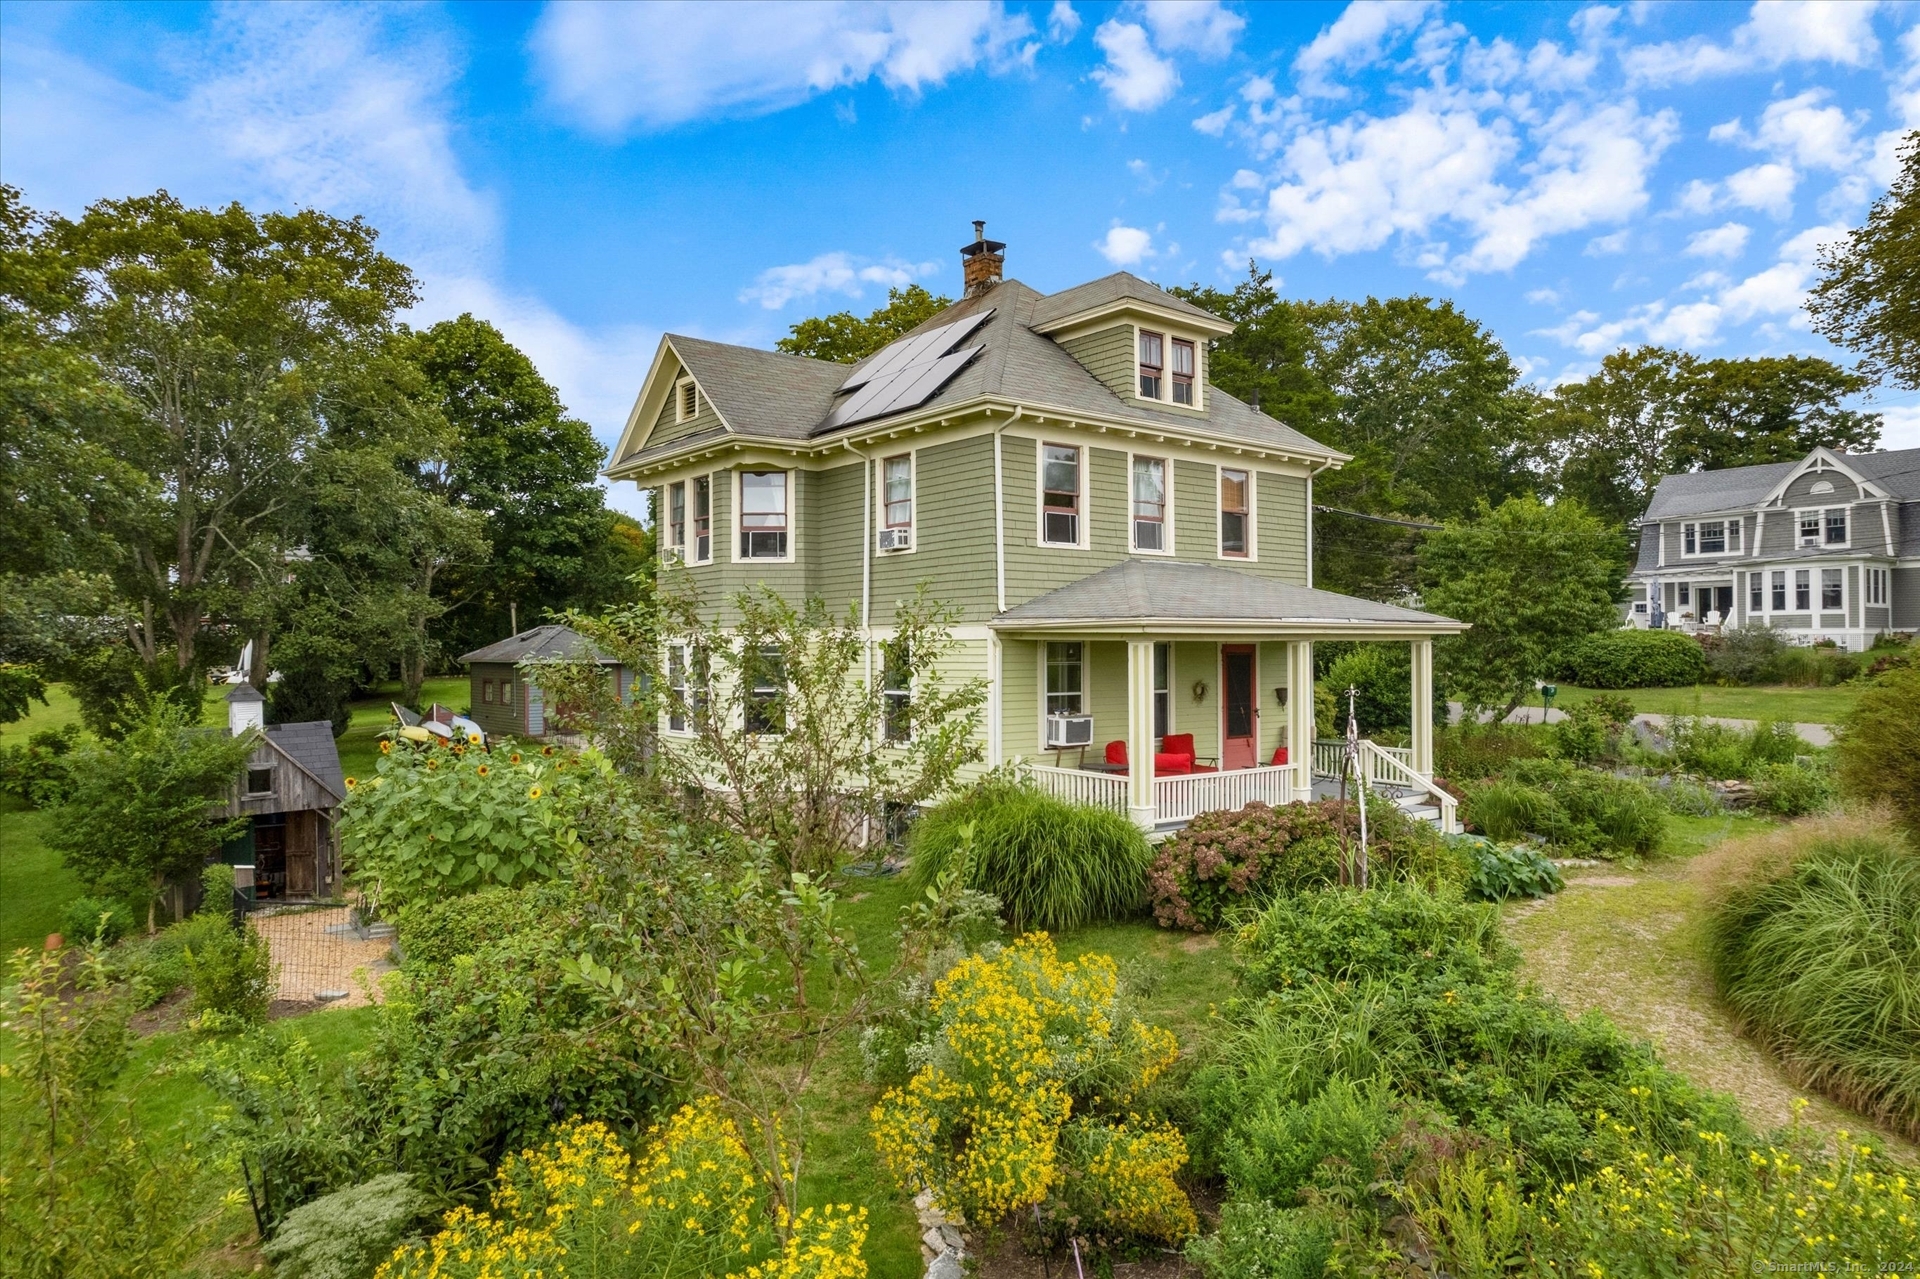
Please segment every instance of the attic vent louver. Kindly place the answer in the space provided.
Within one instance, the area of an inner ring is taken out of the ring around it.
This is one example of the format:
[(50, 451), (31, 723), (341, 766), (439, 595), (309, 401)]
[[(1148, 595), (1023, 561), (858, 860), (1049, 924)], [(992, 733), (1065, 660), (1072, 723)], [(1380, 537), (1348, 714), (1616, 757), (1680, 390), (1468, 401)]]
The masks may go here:
[(988, 308), (976, 314), (897, 341), (863, 362), (842, 384), (840, 391), (854, 393), (830, 412), (824, 426), (831, 429), (909, 409), (926, 402), (986, 347), (982, 343), (956, 351), (952, 349), (973, 333), (993, 315), (996, 308)]

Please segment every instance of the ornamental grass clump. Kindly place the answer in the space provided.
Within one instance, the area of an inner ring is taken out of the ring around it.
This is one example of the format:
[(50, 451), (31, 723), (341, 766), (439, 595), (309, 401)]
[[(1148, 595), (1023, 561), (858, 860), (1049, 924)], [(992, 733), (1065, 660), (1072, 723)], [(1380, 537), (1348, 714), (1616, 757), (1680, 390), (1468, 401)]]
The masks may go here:
[(1920, 858), (1890, 830), (1856, 822), (1829, 835), (1806, 825), (1781, 838), (1721, 895), (1709, 919), (1708, 954), (1721, 997), (1748, 1029), (1780, 1057), (1797, 1079), (1920, 1140)]
[(1015, 930), (1037, 928), (1064, 931), (1092, 922), (1130, 918), (1144, 903), (1151, 852), (1142, 831), (1123, 813), (1064, 802), (1001, 772), (919, 817), (910, 832), (911, 881), (918, 890), (932, 887), (965, 846), (964, 828), (973, 828), (966, 886), (998, 897)]
[(1130, 1109), (1178, 1057), (1172, 1032), (1141, 1022), (1127, 1013), (1114, 961), (1098, 954), (1063, 963), (1046, 934), (1030, 934), (1003, 948), (992, 947), (957, 964), (934, 988), (930, 1002), (934, 1028), (920, 1052), (926, 1063), (904, 1087), (889, 1090), (871, 1112), (873, 1142), (883, 1162), (907, 1190), (930, 1189), (942, 1210), (988, 1228), (1015, 1210), (1046, 1204), (1055, 1220), (1071, 1216), (1112, 1236), (1180, 1242), (1193, 1230), (1193, 1214), (1172, 1176), (1186, 1160), (1184, 1141), (1176, 1129)]
[(862, 1279), (867, 1210), (828, 1204), (788, 1218), (768, 1211), (768, 1188), (745, 1149), (745, 1137), (710, 1097), (687, 1105), (648, 1133), (639, 1156), (630, 1156), (607, 1126), (596, 1122), (569, 1121), (542, 1146), (502, 1161), (488, 1212), (460, 1206), (445, 1216), (441, 1230), (423, 1244), (403, 1246), (379, 1269), (375, 1279), (492, 1279), (509, 1275), (600, 1276), (610, 1279)]

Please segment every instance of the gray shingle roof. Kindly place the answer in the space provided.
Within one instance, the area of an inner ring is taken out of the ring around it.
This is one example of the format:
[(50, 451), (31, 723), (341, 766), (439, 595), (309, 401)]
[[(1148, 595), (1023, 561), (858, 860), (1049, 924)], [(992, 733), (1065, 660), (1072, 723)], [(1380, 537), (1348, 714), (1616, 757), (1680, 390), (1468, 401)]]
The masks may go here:
[(1139, 301), (1215, 324), (1223, 323), (1222, 318), (1127, 272), (1121, 271), (1044, 297), (1036, 311), (1031, 323), (1044, 327), (1058, 320), (1125, 300)]
[(850, 371), (843, 365), (754, 348), (729, 345), (681, 335), (669, 335), (670, 342), (724, 420), (737, 432), (757, 437), (806, 439), (825, 416), (833, 396)]
[(1643, 524), (1640, 530), (1638, 557), (1633, 571), (1649, 571), (1659, 567), (1659, 525), (1649, 522)]
[(490, 663), (513, 664), (530, 660), (571, 660), (590, 654), (601, 665), (617, 665), (617, 660), (605, 654), (576, 632), (562, 625), (550, 624), (531, 629), (462, 655), (458, 660), (464, 663)]
[(1277, 623), (1340, 626), (1395, 624), (1451, 632), (1464, 629), (1463, 624), (1438, 615), (1296, 585), (1207, 563), (1134, 557), (1000, 613), (991, 624), (1015, 627), (1110, 622)]
[(336, 802), (343, 800), (346, 793), (343, 771), (331, 725), (326, 721), (266, 725), (266, 740), (312, 774), (333, 794)]
[[(1644, 518), (1655, 520), (1723, 511), (1751, 506), (1765, 498), (1800, 462), (1794, 461), (1665, 476), (1658, 482)], [(1848, 467), (1887, 490), (1894, 497), (1920, 501), (1920, 448), (1838, 456)]]

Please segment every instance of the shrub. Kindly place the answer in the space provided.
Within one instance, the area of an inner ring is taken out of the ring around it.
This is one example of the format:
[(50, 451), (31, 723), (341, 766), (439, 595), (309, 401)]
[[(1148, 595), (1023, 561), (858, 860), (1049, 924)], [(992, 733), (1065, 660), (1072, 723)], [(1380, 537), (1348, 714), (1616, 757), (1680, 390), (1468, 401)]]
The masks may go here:
[(393, 1252), (427, 1205), (424, 1197), (415, 1190), (407, 1173), (390, 1173), (310, 1201), (287, 1215), (273, 1235), (262, 1244), (261, 1253), (272, 1265), (276, 1279), (362, 1279)]
[(190, 981), (187, 952), (217, 944), (222, 935), (232, 933), (230, 918), (218, 914), (198, 913), (153, 935), (130, 938), (111, 952), (109, 958), (116, 979), (129, 983), (139, 1004), (147, 1006), (160, 1000)]
[[(277, 1227), (292, 1212), (330, 1192), (349, 1186), (364, 1173), (364, 1150), (336, 1087), (338, 1074), (315, 1054), (304, 1037), (288, 1030), (284, 1022), (275, 1027), (203, 1044), (194, 1061), (200, 1079), (222, 1102), (210, 1134), (229, 1165), (239, 1165), (256, 1224), (264, 1235), (277, 1235)], [(390, 1251), (394, 1240), (390, 1238), (380, 1254)]]
[(1920, 838), (1920, 667), (1895, 668), (1882, 675), (1863, 693), (1843, 723), (1835, 749), (1840, 785), (1848, 796), (1868, 801), (1888, 803), (1907, 830)]
[(1751, 770), (1755, 807), (1779, 816), (1796, 817), (1812, 814), (1830, 806), (1834, 798), (1834, 783), (1824, 770), (1792, 763), (1763, 763)]
[(1469, 722), (1443, 727), (1436, 732), (1435, 757), (1436, 773), (1457, 781), (1480, 780), (1501, 774), (1516, 760), (1547, 756), (1552, 739), (1551, 730), (1525, 725)]
[(1615, 689), (1687, 686), (1703, 682), (1709, 670), (1699, 642), (1678, 631), (1625, 629), (1596, 633), (1573, 645), (1563, 661), (1563, 676), (1572, 682), (1587, 688)]
[(234, 870), (231, 864), (223, 862), (212, 862), (203, 867), (201, 873), (201, 897), (196, 913), (231, 917), (234, 913)]
[(1512, 950), (1499, 934), (1497, 914), (1490, 908), (1409, 885), (1392, 885), (1373, 890), (1328, 889), (1275, 900), (1237, 934), (1240, 981), (1253, 993), (1300, 986), (1314, 980), (1355, 981), (1369, 977), (1406, 977), (1443, 969), (1472, 974), (1511, 963)]
[(1708, 669), (1714, 678), (1723, 684), (1752, 685), (1779, 682), (1779, 663), (1781, 655), (1791, 646), (1779, 630), (1763, 623), (1754, 623), (1744, 626), (1723, 628), (1719, 635), (1708, 637), (1701, 641)]
[[(1063, 1128), (1074, 1113), (1082, 1124), (1067, 1141), (1082, 1156), (1073, 1188), (1079, 1212), (1097, 1214), (1117, 1231), (1129, 1220), (1151, 1233), (1180, 1218), (1169, 1179), (1186, 1156), (1177, 1134), (1140, 1126), (1128, 1108), (1178, 1056), (1173, 1034), (1133, 1018), (1123, 1006), (1115, 963), (1100, 954), (1063, 964), (1046, 934), (1030, 934), (1003, 948), (992, 946), (956, 965), (934, 988), (931, 1003), (934, 1028), (919, 1058), (926, 1062), (905, 1086), (888, 1090), (871, 1112), (872, 1136), (882, 1161), (903, 1186), (931, 1188), (936, 1202), (978, 1226), (990, 1226), (1010, 1211), (1040, 1204), (1065, 1183)], [(1114, 1180), (1114, 1158), (1130, 1161), (1143, 1184), (1167, 1181), (1170, 1193), (1155, 1197), (1152, 1211)], [(1096, 1134), (1087, 1124), (1114, 1129)]]
[(1660, 776), (1647, 779), (1647, 784), (1666, 804), (1668, 811), (1676, 815), (1705, 817), (1719, 815), (1724, 811), (1719, 792), (1712, 787), (1694, 778), (1686, 776)]
[(1324, 1211), (1317, 1209), (1278, 1209), (1259, 1201), (1233, 1200), (1223, 1205), (1217, 1233), (1192, 1241), (1187, 1247), (1185, 1257), (1209, 1279), (1322, 1279), (1334, 1252), (1335, 1228)]
[(397, 940), (406, 965), (441, 965), (477, 951), (534, 923), (545, 911), (528, 891), (493, 885), (464, 895), (413, 903), (399, 912), (396, 921)]
[(1763, 721), (1747, 727), (1720, 723), (1697, 717), (1679, 716), (1667, 720), (1667, 732), (1679, 762), (1691, 770), (1717, 779), (1748, 778), (1756, 768), (1768, 764), (1791, 764), (1799, 756), (1809, 753), (1813, 748), (1797, 735), (1791, 723)]
[(1375, 1149), (1401, 1125), (1392, 1093), (1378, 1080), (1360, 1084), (1339, 1076), (1307, 1100), (1297, 1101), (1269, 1095), (1236, 1122), (1222, 1146), (1219, 1163), (1236, 1196), (1287, 1206), (1305, 1201), (1306, 1188), (1350, 1198), (1378, 1180)]
[(193, 1007), (203, 1026), (210, 1029), (256, 1024), (265, 1020), (277, 984), (270, 951), (265, 939), (249, 924), (236, 929), (227, 926), (212, 932), (197, 945), (182, 949), (188, 977), (193, 991)]
[(1521, 838), (1530, 832), (1550, 829), (1554, 824), (1547, 815), (1554, 809), (1553, 801), (1541, 791), (1512, 782), (1502, 781), (1471, 791), (1463, 817), (1464, 822), (1492, 839), (1510, 841)]
[(1559, 891), (1564, 887), (1564, 880), (1554, 863), (1535, 849), (1522, 846), (1506, 846), (1469, 837), (1458, 837), (1475, 861), (1475, 869), (1467, 885), (1468, 894), (1483, 900), (1500, 901), (1518, 896), (1543, 897)]
[(1199, 1225), (1189, 1199), (1175, 1178), (1188, 1161), (1187, 1145), (1179, 1131), (1166, 1123), (1107, 1123), (1081, 1118), (1066, 1125), (1060, 1140), (1062, 1171), (1058, 1196), (1066, 1217), (1098, 1238), (1122, 1241), (1146, 1240), (1177, 1246), (1196, 1234)]
[[(1147, 882), (1155, 917), (1162, 926), (1204, 931), (1218, 929), (1236, 904), (1259, 905), (1276, 895), (1340, 882), (1343, 838), (1353, 859), (1359, 857), (1358, 805), (1325, 800), (1277, 807), (1255, 802), (1240, 810), (1203, 813), (1157, 848)], [(1369, 806), (1369, 870), (1376, 883), (1399, 879), (1430, 884), (1465, 882), (1467, 866), (1445, 848), (1432, 830), (1385, 802)]]
[(81, 739), (78, 725), (67, 725), (60, 728), (35, 731), (21, 746), (0, 747), (0, 793), (11, 794), (37, 808), (54, 806), (67, 800), (72, 787), (71, 754)]
[(1799, 850), (1789, 870), (1760, 874), (1730, 890), (1709, 918), (1709, 957), (1722, 998), (1750, 1030), (1769, 1044), (1800, 1079), (1920, 1139), (1920, 859), (1885, 832), (1815, 839)]
[(1015, 928), (1070, 929), (1092, 921), (1122, 919), (1138, 912), (1144, 900), (1151, 852), (1142, 831), (1123, 813), (1066, 803), (1004, 774), (991, 774), (966, 792), (920, 816), (910, 832), (911, 881), (918, 889), (930, 888), (963, 845), (963, 827), (973, 831), (966, 886), (998, 897)]
[(1666, 807), (1660, 798), (1640, 782), (1580, 768), (1561, 760), (1534, 760), (1517, 763), (1506, 779), (1469, 791), (1462, 819), (1485, 835), (1505, 841), (1532, 834), (1567, 850), (1622, 855), (1650, 854), (1659, 848), (1664, 837)]
[(1602, 694), (1566, 708), (1565, 717), (1553, 726), (1555, 752), (1559, 757), (1584, 764), (1619, 755), (1622, 734), (1633, 720), (1635, 712), (1630, 702), (1618, 696)]
[(1349, 706), (1346, 691), (1350, 686), (1358, 690), (1354, 709), (1363, 731), (1370, 733), (1385, 729), (1407, 729), (1411, 723), (1411, 654), (1407, 646), (1360, 642), (1346, 646), (1346, 651), (1338, 654), (1317, 681), (1332, 693), (1338, 709), (1331, 724), (1344, 727)]
[(124, 901), (93, 896), (82, 896), (69, 903), (62, 913), (60, 931), (71, 944), (85, 944), (97, 939), (102, 945), (111, 945), (133, 931), (136, 922)]

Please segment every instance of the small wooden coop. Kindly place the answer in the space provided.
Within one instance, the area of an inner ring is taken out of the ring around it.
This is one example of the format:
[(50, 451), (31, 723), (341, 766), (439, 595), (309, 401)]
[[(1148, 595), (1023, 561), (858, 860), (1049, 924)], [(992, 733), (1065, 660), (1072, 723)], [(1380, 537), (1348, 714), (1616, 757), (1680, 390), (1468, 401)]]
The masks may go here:
[(223, 859), (236, 866), (236, 887), (246, 892), (250, 880), (253, 900), (317, 900), (337, 898), (341, 893), (338, 815), (347, 790), (330, 723), (322, 721), (268, 725), (264, 723), (264, 697), (244, 681), (229, 692), (229, 729), (235, 736), (258, 730), (261, 739), (228, 803), (228, 816), (250, 818), (247, 828), (223, 849)]
[(490, 736), (544, 739), (553, 731), (549, 722), (547, 700), (538, 683), (531, 679), (520, 663), (590, 658), (615, 681), (618, 695), (625, 700), (632, 693), (633, 673), (577, 632), (563, 625), (551, 624), (530, 629), (463, 655), (459, 660), (470, 668), (470, 717)]

